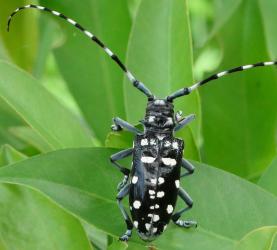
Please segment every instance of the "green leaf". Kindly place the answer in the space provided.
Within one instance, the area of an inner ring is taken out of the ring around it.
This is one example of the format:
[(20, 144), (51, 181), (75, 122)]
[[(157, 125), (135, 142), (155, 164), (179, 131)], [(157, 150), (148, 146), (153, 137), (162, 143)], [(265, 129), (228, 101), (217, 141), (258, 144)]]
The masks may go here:
[(87, 250), (91, 249), (83, 228), (78, 220), (65, 212), (60, 208), (55, 205), (48, 199), (36, 192), (25, 187), (17, 187), (13, 185), (2, 185), (0, 187), (0, 204), (1, 208), (0, 213), (0, 249), (3, 250), (17, 249), (24, 250), (35, 250), (40, 249), (47, 250), (60, 249), (77, 250), (82, 249)]
[(12, 127), (9, 129), (10, 133), (14, 135), (14, 136), (31, 145), (37, 149), (41, 152), (47, 152), (51, 151), (51, 147), (45, 141), (42, 137), (31, 128), (26, 126), (19, 126), (15, 127)]
[[(193, 82), (192, 65), (192, 48), (187, 5), (186, 0), (181, 0), (169, 1), (165, 0), (155, 1), (142, 0), (137, 12), (130, 36), (127, 57), (127, 64), (129, 68), (137, 78), (141, 81), (158, 97), (163, 98), (180, 88), (187, 86)], [(136, 123), (144, 117), (146, 102), (146, 98), (126, 80), (125, 83), (125, 105), (127, 113), (127, 117), (129, 121)], [(191, 127), (192, 127), (193, 135), (197, 143), (199, 142), (200, 124), (201, 120), (198, 94), (194, 93), (190, 96), (181, 98), (175, 102), (176, 110), (182, 109), (185, 115), (192, 113), (197, 113), (197, 121), (192, 122)], [(189, 147), (194, 147), (194, 145), (186, 145)]]
[[(115, 200), (117, 183), (121, 180), (122, 176), (110, 163), (109, 156), (116, 151), (107, 149), (96, 148), (84, 149), (72, 149), (60, 150), (26, 160), (22, 162), (0, 169), (0, 181), (30, 186), (44, 193), (71, 213), (84, 220), (110, 235), (117, 237), (125, 230), (125, 225)], [(277, 223), (277, 198), (253, 184), (233, 175), (203, 164), (197, 164), (196, 173), (192, 176), (185, 178), (182, 184), (196, 202), (192, 210), (185, 214), (184, 218), (197, 220), (199, 224), (199, 229), (183, 230), (172, 225), (155, 243), (162, 248), (169, 249), (174, 239), (174, 249), (180, 249), (186, 242), (195, 246), (194, 250), (203, 249), (203, 242), (211, 247), (207, 249), (223, 249), (225, 243), (229, 250), (236, 240), (240, 239), (248, 232), (256, 228)], [(134, 234), (132, 241), (142, 244)], [(184, 206), (183, 201), (178, 204), (179, 209)]]
[[(123, 100), (122, 85), (123, 74), (121, 70), (101, 48), (91, 42), (88, 38), (65, 22), (56, 18), (56, 20), (61, 24), (66, 36), (66, 42), (62, 47), (55, 49), (55, 54), (60, 70), (68, 85), (70, 90), (78, 103), (85, 117), (100, 140), (104, 141), (106, 135), (110, 130), (111, 120), (113, 116), (119, 116), (124, 119), (125, 115)], [(83, 0), (81, 5), (76, 1), (69, 1), (69, 2), (42, 0), (41, 3), (50, 8), (54, 8), (77, 21), (93, 33), (124, 61), (127, 42), (131, 23), (127, 5), (127, 1), (115, 1), (105, 0), (100, 1), (92, 0)], [(101, 112), (98, 111), (101, 106)]]
[[(45, 88), (38, 84), (35, 80), (25, 73), (15, 67), (0, 60), (0, 73), (1, 77), (0, 82), (0, 97), (14, 109), (50, 146), (53, 149), (69, 147), (85, 146), (92, 145), (89, 132), (82, 123), (56, 100)], [(19, 94), (15, 94), (14, 89), (16, 89)]]
[(241, 240), (238, 242), (234, 249), (235, 250), (251, 250), (255, 249), (260, 250), (273, 250), (273, 243), (276, 237), (277, 231), (277, 226), (273, 226), (269, 227), (268, 225), (268, 227), (264, 227), (254, 230), (248, 234)]
[(258, 182), (259, 185), (268, 191), (276, 195), (277, 195), (277, 181), (276, 183), (277, 175), (277, 157), (276, 157), (266, 170), (261, 177)]
[(276, 59), (277, 55), (277, 47), (276, 49), (277, 35), (275, 25), (277, 20), (276, 13), (277, 6), (277, 2), (273, 0), (268, 0), (266, 1), (260, 0), (258, 1), (263, 19), (263, 23), (265, 32), (266, 42), (267, 40), (268, 49), (272, 58)]
[(18, 162), (16, 161), (27, 159), (27, 156), (26, 156), (12, 147), (13, 146), (7, 145), (2, 145), (4, 146), (0, 147), (0, 167), (7, 165), (11, 163)]
[[(203, 134), (204, 140), (203, 153), (202, 157), (203, 161), (213, 165), (232, 172), (244, 177), (251, 179), (261, 174), (264, 169), (270, 162), (276, 153), (276, 144), (275, 140), (277, 115), (276, 111), (277, 99), (277, 94), (276, 73), (274, 68), (267, 67), (267, 68), (254, 69), (225, 77), (201, 89), (201, 93), (203, 114)], [(229, 68), (245, 64), (250, 64), (260, 61), (269, 60), (264, 34), (261, 15), (257, 1), (247, 0), (242, 3), (231, 19), (226, 24), (218, 35), (224, 49), (224, 58), (219, 70), (225, 70)]]
[(1, 41), (4, 45), (7, 53), (13, 62), (14, 62), (19, 66), (30, 72), (31, 72), (36, 56), (38, 40), (39, 40), (38, 33), (38, 27), (37, 22), (34, 21), (36, 16), (34, 13), (29, 13), (20, 17), (15, 19), (13, 23), (9, 33), (7, 32), (6, 28), (8, 16), (18, 7), (22, 6), (26, 4), (26, 0), (16, 0), (10, 1), (0, 0), (0, 24), (1, 22), (0, 29)]
[[(1, 184), (0, 189), (0, 250), (18, 249), (23, 250), (52, 249), (91, 249), (83, 229), (79, 221), (56, 206), (48, 199), (31, 189), (21, 186), (21, 187), (13, 185)], [(17, 162), (28, 158), (7, 144), (0, 149), (0, 166)]]

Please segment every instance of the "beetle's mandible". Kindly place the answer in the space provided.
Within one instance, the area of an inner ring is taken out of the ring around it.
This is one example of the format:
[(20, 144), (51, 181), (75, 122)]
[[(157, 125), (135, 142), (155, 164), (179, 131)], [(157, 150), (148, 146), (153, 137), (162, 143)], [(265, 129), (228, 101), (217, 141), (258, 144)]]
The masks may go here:
[[(180, 219), (182, 213), (192, 208), (193, 202), (189, 195), (180, 185), (180, 178), (191, 174), (195, 171), (193, 165), (183, 157), (184, 141), (174, 137), (174, 133), (182, 128), (195, 118), (194, 114), (183, 118), (180, 112), (174, 113), (173, 99), (189, 94), (199, 87), (211, 81), (232, 73), (258, 67), (276, 65), (277, 61), (264, 62), (237, 67), (213, 75), (189, 87), (185, 87), (162, 99), (156, 98), (151, 92), (143, 83), (136, 79), (116, 55), (99, 40), (96, 36), (72, 19), (67, 17), (61, 13), (42, 6), (34, 5), (30, 4), (16, 9), (9, 17), (8, 22), (8, 31), (13, 16), (21, 10), (32, 8), (48, 12), (63, 19), (80, 30), (92, 41), (99, 45), (118, 65), (123, 70), (133, 86), (147, 96), (148, 100), (145, 117), (142, 123), (145, 131), (140, 131), (135, 127), (119, 118), (114, 118), (112, 128), (115, 132), (124, 129), (135, 134), (134, 143), (133, 148), (127, 149), (119, 152), (111, 156), (111, 161), (115, 167), (119, 169), (124, 175), (123, 181), (119, 183), (117, 199), (119, 207), (127, 225), (127, 231), (119, 238), (124, 241), (127, 241), (131, 235), (134, 226), (137, 230), (139, 235), (143, 240), (148, 241), (154, 240), (158, 236), (165, 230), (171, 219), (178, 226), (187, 228), (198, 225), (195, 221), (186, 221)], [(122, 166), (117, 161), (130, 156), (133, 157), (131, 170)], [(180, 197), (186, 204), (184, 208), (179, 211), (175, 212), (175, 208), (177, 197)], [(129, 202), (131, 219), (122, 204), (122, 199), (129, 195)], [(186, 170), (181, 174), (181, 169)]]

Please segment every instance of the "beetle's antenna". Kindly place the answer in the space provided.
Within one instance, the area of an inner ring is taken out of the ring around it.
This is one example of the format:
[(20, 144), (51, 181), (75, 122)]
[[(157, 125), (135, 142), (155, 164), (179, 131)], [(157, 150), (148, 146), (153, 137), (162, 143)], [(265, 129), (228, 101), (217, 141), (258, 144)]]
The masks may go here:
[(189, 87), (183, 88), (175, 92), (167, 97), (167, 101), (171, 101), (179, 97), (186, 95), (188, 95), (193, 91), (199, 87), (209, 82), (217, 79), (227, 75), (233, 73), (246, 70), (257, 67), (269, 66), (273, 65), (277, 65), (277, 61), (271, 61), (267, 62), (261, 62), (259, 63), (242, 66), (241, 66), (224, 71), (221, 72), (213, 75), (201, 81), (196, 83)]
[(69, 23), (77, 28), (81, 31), (94, 42), (100, 46), (117, 64), (125, 73), (127, 77), (133, 85), (135, 87), (145, 94), (149, 99), (153, 99), (153, 95), (151, 92), (143, 83), (136, 79), (133, 75), (126, 67), (118, 57), (117, 55), (116, 55), (100, 41), (97, 37), (87, 30), (82, 27), (82, 26), (72, 19), (67, 17), (61, 13), (58, 12), (45, 7), (31, 4), (29, 5), (23, 6), (18, 8), (9, 16), (7, 26), (7, 31), (9, 31), (10, 24), (13, 16), (19, 12), (19, 11), (32, 8), (48, 12), (54, 15), (66, 20)]

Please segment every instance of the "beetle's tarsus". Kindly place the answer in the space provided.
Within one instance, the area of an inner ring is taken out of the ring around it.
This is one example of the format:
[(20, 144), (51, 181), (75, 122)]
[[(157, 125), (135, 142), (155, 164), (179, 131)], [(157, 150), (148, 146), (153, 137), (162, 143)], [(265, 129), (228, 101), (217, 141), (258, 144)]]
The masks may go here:
[(119, 239), (121, 241), (127, 242), (131, 236), (132, 232), (132, 231), (128, 229)]
[(196, 228), (197, 226), (197, 222), (195, 221), (186, 221), (177, 219), (179, 220), (173, 222), (178, 226), (185, 228), (189, 228), (194, 227)]
[(117, 131), (121, 131), (122, 129), (122, 127), (118, 125), (114, 124), (112, 125), (111, 126), (111, 130), (117, 132)]

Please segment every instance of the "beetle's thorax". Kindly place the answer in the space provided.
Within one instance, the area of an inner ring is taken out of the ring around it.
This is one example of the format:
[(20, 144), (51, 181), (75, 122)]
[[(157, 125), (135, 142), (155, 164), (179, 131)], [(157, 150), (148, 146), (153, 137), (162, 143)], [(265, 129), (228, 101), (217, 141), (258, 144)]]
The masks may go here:
[(161, 136), (167, 136), (173, 133), (173, 129), (175, 126), (174, 111), (174, 107), (172, 103), (167, 101), (168, 100), (160, 99), (156, 99), (148, 101), (146, 110), (146, 114), (143, 123), (145, 127), (145, 133), (148, 134), (158, 134)]

